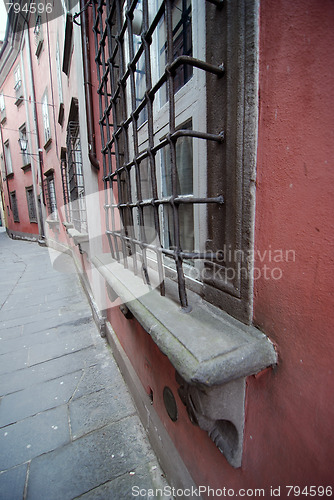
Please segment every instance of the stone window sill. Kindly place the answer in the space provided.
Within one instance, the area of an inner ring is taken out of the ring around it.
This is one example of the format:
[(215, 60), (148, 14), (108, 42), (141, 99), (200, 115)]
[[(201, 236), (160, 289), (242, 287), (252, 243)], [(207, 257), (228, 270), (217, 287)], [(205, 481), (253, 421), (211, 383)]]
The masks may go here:
[(44, 147), (45, 151), (48, 152), (51, 148), (52, 142), (52, 138), (50, 137), (46, 142), (43, 147)]
[(109, 297), (113, 302), (118, 296), (123, 303), (120, 307), (125, 316), (130, 319), (133, 315), (148, 333), (159, 348), (169, 359), (176, 370), (176, 379), (179, 385), (178, 393), (182, 402), (186, 407), (191, 423), (198, 426), (206, 432), (232, 467), (240, 467), (242, 462), (245, 413), (246, 387), (245, 378), (277, 363), (277, 356), (273, 345), (268, 338), (254, 327), (245, 325), (217, 308), (204, 302), (199, 296), (189, 293), (188, 297), (192, 307), (192, 312), (183, 313), (178, 303), (167, 297), (161, 297), (158, 291), (144, 284), (141, 279), (115, 261), (107, 254), (91, 257), (91, 261), (106, 281)]
[(73, 240), (76, 246), (77, 245), (82, 245), (83, 243), (87, 243), (89, 240), (89, 235), (86, 233), (82, 233), (80, 232), (76, 229), (72, 227), (67, 229), (67, 232), (69, 235)]
[(50, 218), (46, 219), (47, 224), (52, 227), (53, 226), (58, 226), (59, 228), (59, 221), (55, 219), (48, 219)]
[(24, 172), (24, 173), (31, 170), (31, 164), (29, 163), (27, 164), (22, 166), (21, 168)]
[(205, 302), (195, 294), (191, 296), (193, 311), (185, 314), (176, 302), (166, 297), (161, 297), (158, 290), (153, 289), (144, 284), (141, 279), (115, 261), (106, 253), (92, 258), (91, 262), (98, 270), (112, 290), (126, 305), (133, 315), (152, 338), (159, 348), (169, 359), (177, 371), (187, 383), (208, 387), (216, 386), (254, 374), (277, 363), (277, 355), (273, 345), (265, 335), (255, 328), (244, 324), (217, 308)]

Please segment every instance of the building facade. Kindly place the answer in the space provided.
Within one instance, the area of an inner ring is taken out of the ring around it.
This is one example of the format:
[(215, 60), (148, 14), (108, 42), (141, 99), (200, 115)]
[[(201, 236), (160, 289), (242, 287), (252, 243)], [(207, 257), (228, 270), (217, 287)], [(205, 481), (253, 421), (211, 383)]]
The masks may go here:
[(2, 188), (7, 230), (11, 237), (35, 239), (48, 245), (54, 264), (61, 267), (62, 252), (72, 254), (102, 336), (106, 337), (129, 385), (148, 434), (171, 484), (180, 489), (201, 487), (202, 498), (210, 498), (210, 492), (263, 490), (269, 499), (275, 487), (287, 494), (287, 485), (331, 487), (333, 460), (331, 428), (333, 417), (333, 287), (329, 272), (333, 267), (333, 119), (334, 77), (329, 58), (334, 45), (332, 2), (294, 2), (195, 0), (79, 1), (35, 12), (33, 8), (17, 17), (11, 12), (6, 37), (0, 55), (0, 80)]

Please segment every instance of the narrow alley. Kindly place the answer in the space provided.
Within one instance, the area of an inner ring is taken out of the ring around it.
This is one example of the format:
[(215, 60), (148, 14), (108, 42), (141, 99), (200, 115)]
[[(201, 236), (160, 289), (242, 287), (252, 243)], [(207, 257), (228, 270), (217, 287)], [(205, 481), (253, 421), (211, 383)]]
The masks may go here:
[(0, 1), (0, 227), (0, 343), (0, 500), (107, 500), (253, 497), (333, 496), (334, 442), (334, 217), (334, 62), (334, 0), (293, 0), (69, 0), (38, 2), (31, 0)]
[(150, 447), (131, 398), (109, 348), (100, 336), (92, 319), (91, 311), (70, 258), (62, 272), (53, 269), (48, 249), (32, 242), (11, 240), (1, 228), (0, 239), (0, 269), (1, 277), (0, 300), (0, 429), (0, 500), (34, 499), (61, 500), (78, 498), (87, 499), (132, 499), (132, 487), (147, 489), (163, 487), (165, 483), (156, 458)]

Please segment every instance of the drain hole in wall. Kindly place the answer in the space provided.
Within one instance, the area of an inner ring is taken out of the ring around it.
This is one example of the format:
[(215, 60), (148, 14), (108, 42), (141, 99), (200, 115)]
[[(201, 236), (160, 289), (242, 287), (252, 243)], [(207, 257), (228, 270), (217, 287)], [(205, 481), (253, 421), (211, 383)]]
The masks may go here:
[(163, 391), (163, 398), (166, 410), (171, 420), (174, 422), (177, 420), (178, 416), (178, 411), (176, 401), (172, 391), (169, 387), (166, 386)]
[(149, 397), (151, 403), (153, 406), (153, 391), (151, 387), (149, 385), (146, 390), (147, 393)]

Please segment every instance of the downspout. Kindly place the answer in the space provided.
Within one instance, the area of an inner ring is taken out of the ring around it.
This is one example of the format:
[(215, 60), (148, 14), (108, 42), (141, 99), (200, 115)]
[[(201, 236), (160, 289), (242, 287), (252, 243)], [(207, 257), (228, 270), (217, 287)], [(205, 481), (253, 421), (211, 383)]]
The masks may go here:
[(83, 62), (84, 82), (85, 96), (88, 142), (88, 156), (91, 164), (97, 171), (99, 168), (99, 162), (97, 159), (96, 155), (95, 132), (93, 116), (92, 94), (91, 71), (89, 41), (88, 33), (89, 29), (88, 18), (86, 10), (88, 6), (87, 2), (84, 0), (80, 0), (81, 27), (82, 49)]

